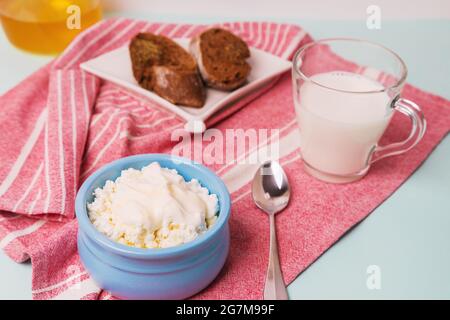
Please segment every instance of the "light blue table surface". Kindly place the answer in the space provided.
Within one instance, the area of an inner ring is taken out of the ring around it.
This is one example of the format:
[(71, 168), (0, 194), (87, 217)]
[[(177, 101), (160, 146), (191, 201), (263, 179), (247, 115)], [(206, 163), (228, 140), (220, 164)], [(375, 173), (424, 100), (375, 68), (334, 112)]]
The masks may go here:
[[(296, 299), (450, 299), (450, 139), (448, 135), (425, 162), (401, 188), (382, 204), (366, 219), (326, 252), (289, 286), (290, 297)], [(381, 30), (368, 30), (364, 21), (296, 20), (282, 20), (278, 21), (296, 23), (302, 26), (316, 38), (336, 37), (341, 36), (363, 38), (379, 42), (393, 49), (402, 56), (409, 68), (409, 83), (450, 99), (450, 20), (382, 21)], [(47, 62), (50, 58), (35, 56), (20, 52), (12, 47), (1, 32), (0, 37), (0, 94), (12, 87), (29, 74)], [(0, 253), (0, 299), (31, 299), (31, 267), (29, 263), (15, 264), (4, 253)], [(207, 23), (225, 20), (220, 17), (185, 17), (177, 15), (160, 17), (130, 12), (122, 15), (156, 21)], [(372, 265), (378, 266), (381, 273), (381, 288), (370, 290), (366, 284), (368, 277), (367, 268)], [(269, 17), (259, 17), (263, 21)]]

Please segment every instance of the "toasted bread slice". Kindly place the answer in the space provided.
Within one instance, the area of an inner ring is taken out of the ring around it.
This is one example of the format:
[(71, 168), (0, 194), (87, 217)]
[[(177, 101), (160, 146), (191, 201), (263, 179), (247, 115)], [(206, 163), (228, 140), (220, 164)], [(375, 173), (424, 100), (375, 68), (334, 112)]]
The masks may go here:
[(129, 48), (134, 77), (141, 87), (154, 92), (163, 98), (175, 104), (199, 108), (204, 105), (206, 97), (206, 92), (203, 83), (199, 74), (197, 64), (195, 60), (189, 53), (176, 43), (170, 39), (166, 37), (149, 33), (139, 33), (134, 37), (130, 43)]
[(190, 45), (190, 50), (196, 59), (201, 74), (204, 81), (211, 87), (222, 90), (233, 90), (243, 85), (246, 81), (251, 69), (250, 65), (245, 60), (250, 57), (250, 52), (246, 43), (240, 38), (228, 31), (220, 28), (213, 28), (203, 32), (192, 39)]

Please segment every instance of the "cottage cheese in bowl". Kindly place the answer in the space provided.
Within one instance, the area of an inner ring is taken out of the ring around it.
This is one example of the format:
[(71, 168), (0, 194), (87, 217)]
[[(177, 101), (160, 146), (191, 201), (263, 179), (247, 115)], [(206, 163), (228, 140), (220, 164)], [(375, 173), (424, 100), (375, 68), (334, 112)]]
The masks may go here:
[(218, 209), (218, 197), (214, 194), (210, 194), (208, 190), (200, 185), (196, 179), (186, 182), (182, 176), (175, 170), (161, 167), (158, 162), (154, 162), (139, 170), (131, 168), (122, 171), (120, 176), (114, 181), (108, 180), (102, 188), (97, 188), (94, 193), (94, 200), (87, 205), (89, 218), (95, 227), (101, 232), (113, 240), (126, 245), (142, 248), (163, 248), (175, 246), (191, 241), (206, 231), (216, 221)]

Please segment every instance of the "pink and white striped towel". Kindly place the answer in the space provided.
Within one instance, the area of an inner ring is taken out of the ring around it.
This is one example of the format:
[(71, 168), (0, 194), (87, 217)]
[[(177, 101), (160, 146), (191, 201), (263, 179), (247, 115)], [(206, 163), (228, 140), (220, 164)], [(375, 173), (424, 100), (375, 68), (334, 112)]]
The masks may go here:
[[(76, 245), (77, 222), (74, 218), (74, 199), (78, 186), (90, 174), (105, 163), (130, 154), (158, 152), (170, 153), (176, 143), (170, 140), (171, 132), (183, 125), (180, 119), (150, 102), (137, 100), (112, 84), (103, 82), (78, 68), (81, 62), (123, 45), (136, 33), (143, 30), (175, 37), (190, 37), (206, 27), (197, 25), (151, 23), (124, 19), (114, 19), (101, 22), (79, 36), (59, 58), (34, 74), (0, 98), (0, 125), (3, 130), (0, 147), (0, 247), (16, 262), (31, 260), (33, 270), (32, 291), (34, 299), (105, 299), (113, 298), (95, 285), (80, 263)], [(407, 85), (403, 95), (422, 105), (430, 127), (422, 142), (408, 154), (380, 162), (371, 171), (367, 177), (357, 183), (341, 186), (320, 183), (304, 173), (298, 153), (297, 128), (294, 118), (290, 75), (284, 75), (270, 91), (262, 92), (237, 113), (238, 106), (214, 118), (209, 124), (222, 131), (230, 128), (279, 129), (280, 157), (293, 183), (293, 198), (289, 207), (278, 219), (281, 262), (286, 281), (290, 282), (348, 230), (366, 216), (395, 190), (423, 161), (450, 128), (450, 102)], [(209, 166), (222, 177), (232, 194), (233, 208), (230, 222), (232, 238), (230, 257), (217, 280), (194, 298), (205, 299), (234, 299), (261, 298), (268, 247), (267, 220), (252, 204), (249, 182), (257, 166), (237, 163), (274, 142), (274, 136), (259, 142), (258, 148), (236, 155), (236, 161)], [(221, 25), (242, 36), (249, 44), (288, 59), (298, 47), (312, 39), (301, 29), (292, 25), (256, 22), (242, 22)], [(397, 139), (405, 132), (403, 119), (395, 118), (384, 139)], [(332, 55), (322, 63), (331, 66), (343, 63)]]

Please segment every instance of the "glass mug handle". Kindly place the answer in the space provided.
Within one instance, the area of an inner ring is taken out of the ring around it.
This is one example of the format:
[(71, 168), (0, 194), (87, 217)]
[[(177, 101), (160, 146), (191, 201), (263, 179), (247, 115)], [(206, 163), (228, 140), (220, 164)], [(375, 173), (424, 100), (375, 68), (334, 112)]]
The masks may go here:
[(418, 105), (411, 101), (403, 98), (397, 98), (392, 103), (394, 110), (399, 112), (409, 117), (412, 125), (410, 135), (403, 141), (394, 143), (384, 146), (376, 146), (371, 158), (370, 163), (372, 163), (389, 156), (399, 155), (408, 151), (414, 147), (422, 138), (426, 130), (426, 121), (422, 111)]

